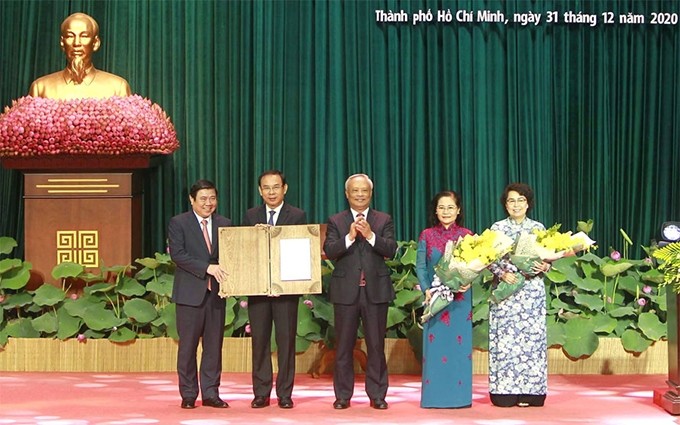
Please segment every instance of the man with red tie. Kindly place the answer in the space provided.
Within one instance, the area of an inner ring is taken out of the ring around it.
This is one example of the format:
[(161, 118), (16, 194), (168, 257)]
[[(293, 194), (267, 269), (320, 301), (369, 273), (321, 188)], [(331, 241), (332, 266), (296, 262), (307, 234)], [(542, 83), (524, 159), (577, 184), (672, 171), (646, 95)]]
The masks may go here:
[(199, 390), (199, 380), (196, 357), (199, 340), (202, 340), (202, 353), (200, 369), (200, 390), (204, 407), (228, 408), (228, 404), (219, 397), (219, 389), (222, 366), (222, 351), (226, 301), (218, 296), (219, 285), (228, 275), (218, 264), (219, 257), (218, 228), (232, 225), (228, 218), (215, 213), (217, 202), (217, 190), (214, 184), (207, 180), (199, 180), (191, 187), (189, 198), (192, 207), (191, 211), (172, 217), (169, 223), (168, 232), (170, 256), (176, 265), (172, 296), (172, 301), (176, 303), (176, 320), (179, 337), (177, 369), (178, 373), (180, 394), (182, 398), (181, 407), (185, 409), (194, 409)]
[(365, 390), (370, 400), (371, 407), (378, 409), (388, 409), (385, 398), (388, 387), (388, 378), (384, 347), (386, 332), (388, 305), (395, 297), (390, 271), (385, 262), (385, 258), (392, 258), (397, 250), (392, 219), (388, 214), (368, 208), (372, 197), (373, 183), (366, 174), (354, 174), (345, 181), (345, 193), (350, 209), (331, 216), (328, 220), (324, 250), (328, 258), (334, 261), (335, 266), (330, 281), (330, 300), (334, 306), (334, 313), (336, 344), (336, 354), (334, 376), (334, 387), (336, 399), (332, 406), (336, 409), (349, 408), (354, 386), (353, 351), (357, 337), (359, 318), (362, 321), (367, 349), (367, 359)]

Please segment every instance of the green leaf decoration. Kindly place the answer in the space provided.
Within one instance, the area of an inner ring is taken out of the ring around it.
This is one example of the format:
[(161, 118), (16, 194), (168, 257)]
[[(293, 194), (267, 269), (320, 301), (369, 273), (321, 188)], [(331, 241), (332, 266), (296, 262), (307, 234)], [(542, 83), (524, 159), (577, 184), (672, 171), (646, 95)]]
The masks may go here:
[(232, 325), (236, 317), (236, 313), (237, 297), (228, 297), (226, 301), (225, 327), (226, 326)]
[(601, 265), (600, 269), (604, 276), (611, 277), (615, 276), (627, 270), (634, 265), (630, 261), (621, 260), (616, 262), (609, 261)]
[(488, 345), (489, 321), (485, 321), (473, 327), (473, 331), (472, 335), (473, 339), (473, 346), (478, 349), (483, 350), (488, 350), (489, 346)]
[(604, 305), (604, 303), (601, 297), (596, 295), (586, 294), (582, 293), (578, 293), (573, 297), (577, 305), (584, 306), (593, 311), (598, 311), (602, 309)]
[(160, 312), (160, 316), (165, 324), (166, 328), (167, 336), (178, 341), (179, 337), (177, 330), (176, 321), (176, 304), (173, 303), (168, 305)]
[(2, 304), (4, 309), (15, 309), (30, 305), (33, 303), (33, 298), (31, 294), (24, 292), (20, 293), (12, 294), (7, 296)]
[(605, 314), (597, 314), (590, 319), (593, 324), (593, 328), (594, 332), (599, 333), (609, 334), (614, 331), (618, 323), (616, 319)]
[(577, 221), (577, 231), (581, 231), (587, 234), (592, 230), (593, 224), (593, 220), (591, 219), (586, 220), (588, 221)]
[(10, 337), (19, 338), (36, 338), (40, 337), (40, 333), (34, 328), (32, 324), (32, 320), (27, 318), (20, 318), (9, 321), (3, 331)]
[(154, 258), (151, 258), (148, 257), (144, 258), (140, 258), (135, 260), (135, 262), (140, 264), (149, 269), (154, 269), (158, 268), (161, 264), (159, 261)]
[(136, 298), (127, 301), (123, 306), (123, 311), (127, 317), (134, 320), (138, 324), (145, 324), (150, 322), (158, 317), (158, 314), (153, 304), (146, 300), (140, 298)]
[(627, 316), (633, 316), (636, 314), (636, 310), (633, 307), (629, 306), (622, 306), (624, 307), (619, 307), (609, 311), (609, 315), (614, 318), (619, 318)]
[(405, 289), (398, 292), (394, 301), (393, 302), (395, 307), (403, 307), (408, 306), (418, 301), (422, 298), (424, 299), (424, 296), (420, 290), (409, 290)]
[(298, 304), (298, 316), (297, 335), (302, 337), (306, 337), (313, 334), (316, 335), (320, 334), (321, 330), (321, 326), (314, 318), (312, 311), (308, 306), (304, 304), (302, 298)]
[(296, 335), (295, 345), (295, 349), (296, 353), (302, 353), (306, 352), (309, 347), (311, 346), (312, 342), (312, 341)]
[(0, 254), (10, 254), (14, 248), (18, 246), (16, 240), (10, 237), (0, 237)]
[(332, 303), (330, 303), (326, 297), (317, 295), (313, 295), (308, 298), (313, 301), (313, 310), (312, 310), (314, 317), (315, 317), (329, 323), (330, 326), (334, 327), (334, 311)]
[(58, 327), (58, 322), (56, 314), (54, 312), (50, 311), (32, 320), (32, 325), (35, 330), (41, 333), (53, 334), (57, 331)]
[(173, 276), (165, 274), (161, 276), (156, 280), (149, 281), (146, 285), (146, 290), (157, 294), (161, 296), (167, 297), (171, 297), (173, 286)]
[(110, 292), (115, 291), (115, 285), (110, 283), (102, 282), (88, 286), (84, 288), (84, 293), (87, 295)]
[(659, 285), (664, 283), (664, 275), (658, 269), (652, 268), (645, 272), (641, 276), (642, 280), (648, 282)]
[(121, 327), (112, 332), (108, 339), (113, 342), (121, 343), (131, 341), (135, 339), (137, 335), (136, 333), (126, 327)]
[(407, 311), (397, 308), (393, 306), (388, 306), (387, 327), (388, 329), (401, 323), (405, 320), (410, 317)]
[(126, 297), (138, 297), (143, 296), (146, 292), (146, 288), (135, 279), (126, 276), (122, 278), (120, 283), (117, 289), (118, 292)]
[(603, 288), (602, 283), (596, 279), (590, 278), (583, 279), (579, 279), (578, 281), (573, 282), (579, 289), (585, 291), (595, 293), (601, 292)]
[(52, 271), (52, 277), (59, 280), (60, 279), (77, 277), (84, 272), (84, 267), (80, 264), (69, 262), (63, 262), (54, 267)]
[(70, 338), (76, 335), (80, 329), (82, 325), (82, 319), (69, 315), (65, 308), (61, 308), (57, 310), (58, 328), (56, 336), (58, 339), (63, 340)]
[(548, 347), (561, 346), (565, 344), (566, 338), (564, 327), (564, 324), (561, 322), (553, 320), (549, 320), (547, 323), (547, 333), (548, 337), (547, 344)]
[(631, 239), (628, 235), (623, 229), (619, 229), (620, 232), (626, 243), (630, 245), (633, 245), (633, 243)]
[(564, 326), (565, 334), (565, 342), (563, 345), (563, 351), (571, 358), (576, 359), (592, 355), (599, 346), (599, 341), (598, 337), (594, 332), (594, 323), (587, 319), (576, 318), (568, 321)]
[(408, 247), (402, 256), (400, 261), (402, 265), (416, 265), (417, 250), (412, 247)]
[(563, 283), (567, 281), (568, 279), (566, 275), (562, 272), (554, 268), (550, 268), (552, 269), (545, 274), (546, 278), (555, 283)]
[(489, 314), (489, 303), (484, 303), (473, 306), (473, 316), (472, 318), (473, 324), (477, 324), (479, 322), (484, 320), (488, 320)]
[[(30, 271), (32, 267), (29, 262), (20, 263), (20, 267), (13, 267), (12, 269), (5, 272), (0, 272), (0, 288), (3, 289), (19, 290), (25, 287), (30, 278)], [(0, 263), (1, 263), (6, 260), (1, 260)]]
[(645, 337), (652, 341), (656, 341), (667, 336), (667, 328), (666, 323), (662, 323), (659, 319), (657, 315), (649, 312), (641, 313), (638, 319), (638, 327)]
[(640, 353), (644, 351), (651, 345), (652, 341), (644, 337), (638, 330), (628, 329), (621, 335), (621, 340), (623, 347), (626, 351), (636, 353)]
[(13, 269), (21, 267), (22, 262), (18, 259), (2, 259), (4, 260), (0, 260), (0, 275), (2, 275), (8, 272)]
[(66, 293), (60, 288), (58, 288), (49, 284), (42, 284), (34, 293), (33, 302), (40, 306), (53, 306), (64, 300), (66, 297)]

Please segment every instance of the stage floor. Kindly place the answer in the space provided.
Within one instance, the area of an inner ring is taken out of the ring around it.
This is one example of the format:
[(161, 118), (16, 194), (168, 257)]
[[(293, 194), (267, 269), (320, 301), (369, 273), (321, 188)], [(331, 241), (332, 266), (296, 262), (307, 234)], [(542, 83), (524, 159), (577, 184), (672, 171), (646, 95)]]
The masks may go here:
[(541, 408), (496, 408), (489, 403), (486, 375), (475, 375), (472, 407), (465, 409), (423, 409), (419, 408), (420, 376), (391, 375), (387, 399), (389, 410), (381, 411), (370, 408), (363, 387), (363, 376), (359, 375), (351, 408), (337, 412), (331, 407), (334, 399), (331, 375), (315, 379), (303, 374), (297, 375), (293, 397), (296, 407), (288, 411), (274, 405), (261, 409), (251, 409), (252, 392), (249, 373), (229, 373), (222, 376), (221, 396), (232, 406), (228, 409), (217, 409), (199, 406), (192, 410), (180, 409), (176, 375), (172, 373), (2, 373), (0, 377), (0, 425), (9, 424), (83, 425), (90, 424), (184, 424), (188, 425), (257, 424), (412, 424), (510, 425), (541, 424), (655, 425), (679, 424), (679, 419), (652, 403), (653, 390), (665, 387), (666, 375), (550, 375), (549, 391), (545, 406)]

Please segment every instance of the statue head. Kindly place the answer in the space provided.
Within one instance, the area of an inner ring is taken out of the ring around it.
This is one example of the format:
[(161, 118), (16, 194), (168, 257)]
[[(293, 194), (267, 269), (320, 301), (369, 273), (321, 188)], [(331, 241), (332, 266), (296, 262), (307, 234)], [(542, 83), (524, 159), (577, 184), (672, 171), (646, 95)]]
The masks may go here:
[(80, 84), (85, 76), (87, 71), (92, 65), (92, 54), (100, 48), (99, 30), (97, 22), (89, 15), (82, 13), (74, 13), (66, 18), (62, 23), (60, 28), (61, 32), (60, 45), (65, 54), (67, 61), (67, 69), (76, 83)]

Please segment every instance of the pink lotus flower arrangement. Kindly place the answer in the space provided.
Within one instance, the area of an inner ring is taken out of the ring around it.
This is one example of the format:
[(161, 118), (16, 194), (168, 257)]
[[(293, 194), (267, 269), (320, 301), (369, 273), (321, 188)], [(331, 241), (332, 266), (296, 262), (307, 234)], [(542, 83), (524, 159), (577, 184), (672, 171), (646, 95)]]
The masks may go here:
[(138, 95), (125, 97), (113, 97), (105, 99), (88, 98), (68, 100), (58, 100), (25, 96), (13, 102), (0, 117), (0, 157), (53, 155), (64, 154), (120, 155), (133, 154), (169, 154), (176, 150), (179, 146), (174, 127), (161, 107)]

